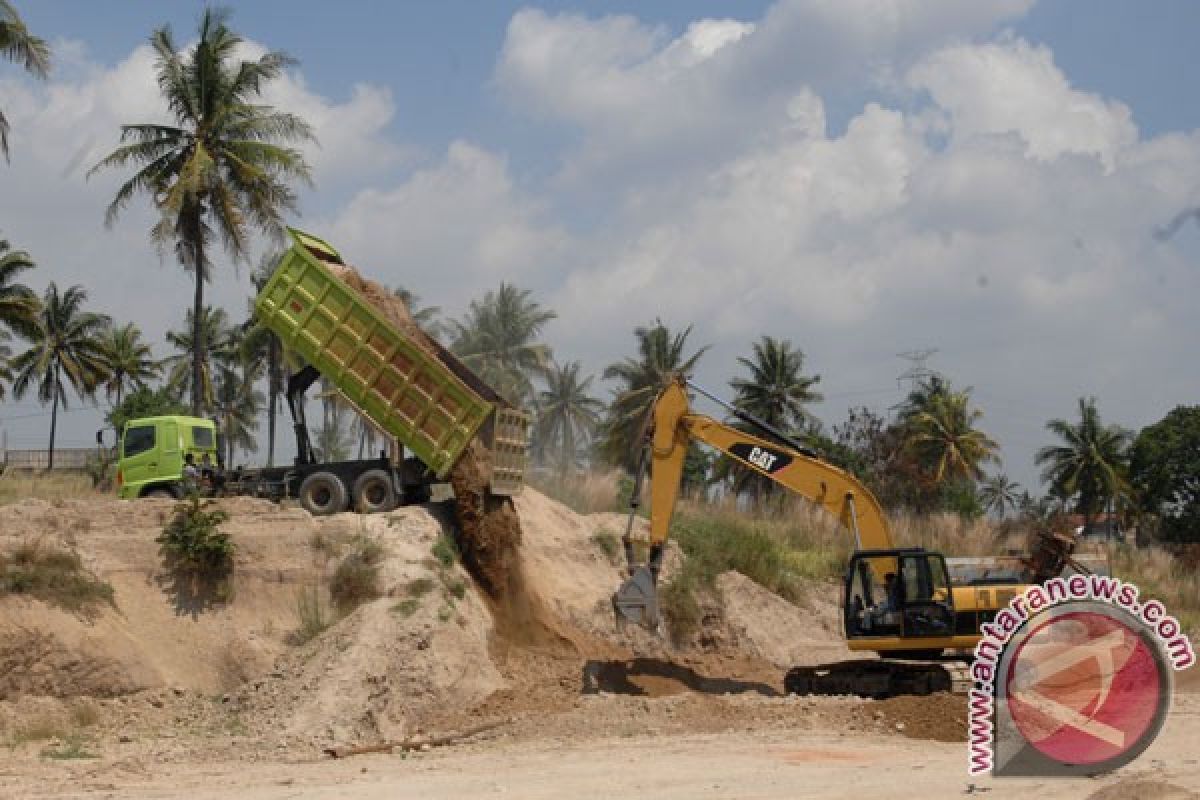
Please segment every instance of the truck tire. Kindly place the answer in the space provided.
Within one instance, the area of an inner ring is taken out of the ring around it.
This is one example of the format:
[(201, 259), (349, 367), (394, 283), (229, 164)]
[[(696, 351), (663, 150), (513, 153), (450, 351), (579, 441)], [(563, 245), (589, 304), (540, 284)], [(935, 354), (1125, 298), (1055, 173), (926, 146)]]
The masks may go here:
[(362, 513), (379, 513), (393, 510), (396, 506), (397, 499), (392, 476), (388, 471), (381, 469), (374, 469), (364, 473), (355, 480), (352, 492), (353, 504), (353, 510)]
[(155, 499), (177, 499), (176, 493), (167, 487), (160, 486), (151, 489), (140, 495), (144, 498)]
[(298, 494), (302, 507), (314, 516), (330, 515), (345, 510), (347, 502), (347, 490), (341, 479), (331, 472), (320, 471), (309, 475), (301, 483)]

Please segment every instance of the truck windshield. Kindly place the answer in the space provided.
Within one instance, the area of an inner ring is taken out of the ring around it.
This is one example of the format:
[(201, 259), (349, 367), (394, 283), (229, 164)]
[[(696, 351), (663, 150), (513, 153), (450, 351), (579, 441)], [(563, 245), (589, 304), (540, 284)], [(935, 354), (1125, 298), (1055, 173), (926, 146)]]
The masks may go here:
[(122, 456), (127, 458), (152, 449), (155, 445), (155, 428), (151, 426), (141, 426), (137, 427), (130, 427), (126, 429), (123, 441)]
[(211, 428), (195, 426), (192, 429), (192, 436), (193, 446), (199, 449), (213, 449), (213, 432)]

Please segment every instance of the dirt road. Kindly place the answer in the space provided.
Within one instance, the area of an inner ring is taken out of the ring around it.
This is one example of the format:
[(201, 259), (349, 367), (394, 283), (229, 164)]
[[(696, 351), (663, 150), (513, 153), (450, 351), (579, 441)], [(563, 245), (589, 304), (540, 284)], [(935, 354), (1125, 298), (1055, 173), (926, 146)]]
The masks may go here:
[(315, 753), (285, 753), (260, 761), (235, 760), (232, 751), (217, 759), (187, 758), (178, 752), (165, 754), (167, 763), (154, 764), (153, 752), (132, 744), (139, 754), (124, 756), (120, 744), (110, 748), (100, 760), (58, 761), (19, 757), (0, 768), (0, 793), (7, 798), (188, 798), (192, 800), (298, 800), (514, 797), (529, 800), (596, 797), (697, 798), (942, 798), (983, 793), (991, 800), (1052, 796), (1056, 798), (1200, 798), (1200, 755), (1193, 746), (1200, 736), (1200, 695), (1179, 695), (1166, 727), (1154, 745), (1133, 764), (1115, 774), (1093, 779), (1017, 780), (969, 779), (964, 770), (964, 745), (911, 739), (892, 733), (845, 733), (826, 726), (714, 733), (611, 736), (572, 739), (563, 736), (486, 740), (447, 749), (408, 754), (362, 756), (339, 761), (319, 759)]

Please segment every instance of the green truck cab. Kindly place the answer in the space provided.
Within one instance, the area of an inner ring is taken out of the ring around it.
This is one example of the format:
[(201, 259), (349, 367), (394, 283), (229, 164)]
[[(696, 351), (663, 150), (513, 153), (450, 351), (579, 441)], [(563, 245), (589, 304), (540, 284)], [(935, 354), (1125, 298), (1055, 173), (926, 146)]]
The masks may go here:
[(185, 456), (190, 452), (199, 466), (206, 454), (213, 464), (217, 464), (217, 438), (215, 424), (209, 420), (187, 416), (160, 416), (132, 420), (126, 423), (119, 442), (116, 483), (119, 498), (128, 499), (150, 496), (177, 497), (182, 496), (182, 476)]

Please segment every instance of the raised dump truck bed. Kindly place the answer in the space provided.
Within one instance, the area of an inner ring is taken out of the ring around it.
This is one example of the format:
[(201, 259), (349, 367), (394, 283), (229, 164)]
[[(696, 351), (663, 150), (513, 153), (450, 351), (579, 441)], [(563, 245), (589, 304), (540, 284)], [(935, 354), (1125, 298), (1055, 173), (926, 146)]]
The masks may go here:
[(444, 477), (497, 407), (460, 381), (453, 371), (394, 326), (365, 298), (332, 273), (325, 260), (342, 261), (334, 249), (317, 238), (293, 230), (293, 244), (256, 300), (257, 317), (290, 349), (312, 366), (378, 427), (414, 453), (437, 477)]

